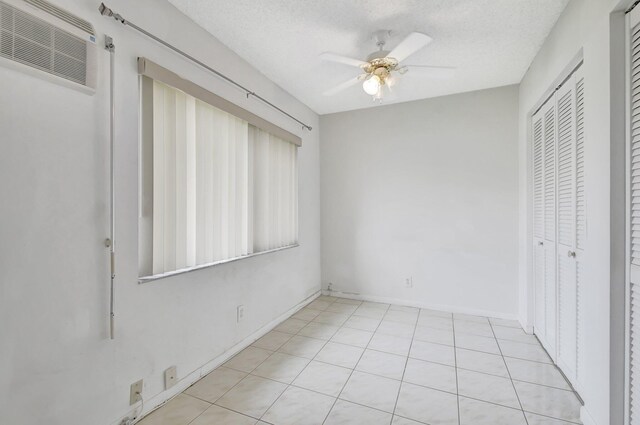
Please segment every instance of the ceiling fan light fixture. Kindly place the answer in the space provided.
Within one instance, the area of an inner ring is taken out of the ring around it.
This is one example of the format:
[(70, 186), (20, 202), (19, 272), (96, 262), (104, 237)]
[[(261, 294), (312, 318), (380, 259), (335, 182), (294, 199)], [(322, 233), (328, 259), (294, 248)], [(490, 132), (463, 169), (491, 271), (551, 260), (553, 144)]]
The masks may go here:
[(368, 94), (374, 96), (380, 91), (381, 82), (380, 78), (376, 75), (372, 75), (366, 79), (363, 83), (363, 90)]

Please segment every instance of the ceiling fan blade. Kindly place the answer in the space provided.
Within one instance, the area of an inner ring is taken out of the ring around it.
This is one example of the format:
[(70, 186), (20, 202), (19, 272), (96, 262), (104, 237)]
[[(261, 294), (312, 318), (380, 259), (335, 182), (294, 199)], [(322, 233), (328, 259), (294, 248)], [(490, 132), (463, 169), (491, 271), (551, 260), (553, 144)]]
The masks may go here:
[(400, 62), (424, 47), (432, 41), (432, 38), (425, 34), (417, 32), (412, 32), (393, 49), (387, 56), (395, 59)]
[(408, 73), (408, 74), (422, 76), (439, 79), (446, 79), (453, 78), (456, 72), (456, 68), (450, 67), (424, 66), (409, 65), (404, 67)]
[(338, 93), (354, 85), (355, 85), (361, 81), (361, 77), (360, 76), (356, 76), (334, 87), (323, 92), (323, 95), (328, 96), (330, 96)]
[(339, 63), (357, 67), (362, 67), (367, 65), (369, 63), (359, 60), (344, 56), (334, 53), (328, 52), (320, 54), (320, 58), (324, 60)]

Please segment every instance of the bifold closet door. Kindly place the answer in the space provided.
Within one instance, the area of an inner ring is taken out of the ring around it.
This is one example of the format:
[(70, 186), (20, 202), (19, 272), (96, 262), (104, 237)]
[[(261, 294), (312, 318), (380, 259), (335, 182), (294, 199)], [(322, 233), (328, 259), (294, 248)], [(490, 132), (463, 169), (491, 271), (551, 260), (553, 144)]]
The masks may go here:
[(556, 93), (557, 107), (557, 217), (557, 267), (558, 297), (557, 301), (558, 337), (557, 364), (572, 383), (576, 385), (579, 348), (579, 290), (583, 257), (584, 239), (584, 141), (583, 124), (584, 88), (582, 72), (578, 69)]
[(535, 319), (534, 324), (535, 332), (541, 340), (544, 338), (545, 322), (546, 317), (545, 312), (546, 305), (545, 300), (545, 262), (544, 239), (544, 161), (544, 145), (543, 114), (539, 110), (532, 118), (533, 146), (533, 220), (534, 236), (533, 241), (534, 265), (533, 270), (534, 276), (535, 298)]
[[(533, 126), (534, 140), (534, 211), (534, 224), (537, 235), (534, 239), (534, 263), (536, 316), (534, 331), (546, 349), (555, 358), (556, 342), (556, 201), (557, 133), (556, 129), (557, 121), (555, 94), (546, 102), (534, 116)], [(542, 160), (536, 163), (536, 136), (538, 140), (538, 159), (541, 155)]]
[(628, 15), (630, 32), (629, 41), (629, 60), (630, 68), (628, 84), (630, 102), (629, 109), (629, 131), (627, 187), (628, 187), (627, 210), (628, 217), (627, 254), (628, 277), (627, 282), (628, 347), (627, 360), (627, 398), (628, 402), (627, 417), (628, 423), (632, 425), (640, 424), (640, 357), (638, 336), (640, 319), (640, 306), (639, 302), (640, 292), (640, 8), (636, 7)]

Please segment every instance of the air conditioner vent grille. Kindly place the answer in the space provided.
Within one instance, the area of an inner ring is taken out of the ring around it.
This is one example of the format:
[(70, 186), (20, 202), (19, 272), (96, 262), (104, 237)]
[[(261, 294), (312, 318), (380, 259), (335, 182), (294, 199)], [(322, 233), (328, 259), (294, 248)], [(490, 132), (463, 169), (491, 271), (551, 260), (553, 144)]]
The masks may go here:
[(32, 16), (4, 3), (0, 2), (0, 55), (16, 61), (80, 84), (86, 84), (87, 42), (44, 21)]
[(88, 33), (91, 35), (95, 36), (95, 32), (93, 26), (89, 22), (78, 17), (44, 0), (24, 0), (28, 3), (74, 26), (79, 29)]

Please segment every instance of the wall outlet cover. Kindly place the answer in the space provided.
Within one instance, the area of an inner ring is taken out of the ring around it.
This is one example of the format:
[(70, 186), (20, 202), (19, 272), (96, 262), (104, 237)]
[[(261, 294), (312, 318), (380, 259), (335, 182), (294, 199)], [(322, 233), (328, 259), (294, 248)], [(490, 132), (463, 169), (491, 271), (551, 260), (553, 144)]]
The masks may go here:
[(237, 321), (238, 323), (242, 321), (244, 317), (244, 307), (243, 305), (239, 305), (238, 307), (237, 305)]
[(130, 391), (130, 405), (134, 405), (135, 404), (142, 399), (141, 396), (143, 388), (143, 381), (142, 379), (138, 381), (131, 384)]
[(164, 375), (165, 385), (165, 389), (169, 389), (177, 383), (177, 367), (175, 366), (171, 366), (165, 370)]

